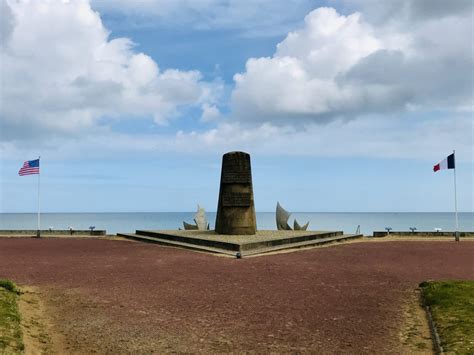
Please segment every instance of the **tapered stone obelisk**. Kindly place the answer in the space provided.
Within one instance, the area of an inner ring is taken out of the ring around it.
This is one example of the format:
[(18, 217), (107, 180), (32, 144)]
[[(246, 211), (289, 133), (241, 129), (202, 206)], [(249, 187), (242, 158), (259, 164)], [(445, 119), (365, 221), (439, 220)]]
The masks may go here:
[(247, 152), (230, 152), (223, 155), (219, 197), (215, 228), (216, 233), (230, 235), (254, 235), (256, 232), (256, 220), (252, 182), (250, 156)]

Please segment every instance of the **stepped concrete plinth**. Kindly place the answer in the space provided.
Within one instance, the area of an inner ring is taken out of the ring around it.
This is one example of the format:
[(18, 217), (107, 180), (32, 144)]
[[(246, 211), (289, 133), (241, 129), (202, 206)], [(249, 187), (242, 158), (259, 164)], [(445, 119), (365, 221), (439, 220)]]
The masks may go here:
[(121, 233), (117, 234), (118, 236), (134, 240), (209, 252), (241, 257), (264, 254), (275, 251), (313, 246), (336, 242), (362, 237), (362, 235), (345, 234), (341, 231), (282, 231), (268, 230), (256, 231), (256, 235), (230, 235), (218, 234), (214, 231), (182, 230), (166, 230), (152, 231), (138, 230), (133, 234)]

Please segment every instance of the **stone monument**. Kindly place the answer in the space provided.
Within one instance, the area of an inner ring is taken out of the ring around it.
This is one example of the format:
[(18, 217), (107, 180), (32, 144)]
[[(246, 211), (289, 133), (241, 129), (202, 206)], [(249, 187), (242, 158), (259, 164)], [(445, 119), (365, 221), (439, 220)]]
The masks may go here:
[(252, 182), (250, 156), (247, 152), (230, 152), (223, 155), (222, 164), (220, 188), (217, 213), (215, 227), (215, 232), (219, 234), (234, 235), (252, 235), (256, 234), (256, 220)]

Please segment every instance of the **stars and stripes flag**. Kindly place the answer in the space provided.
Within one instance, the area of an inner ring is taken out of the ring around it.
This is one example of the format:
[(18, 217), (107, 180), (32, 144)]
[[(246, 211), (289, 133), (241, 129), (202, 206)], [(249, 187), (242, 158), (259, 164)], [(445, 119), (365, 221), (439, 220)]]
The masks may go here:
[(39, 158), (35, 160), (25, 161), (22, 167), (19, 171), (18, 173), (20, 176), (36, 174), (40, 174), (40, 169)]
[(437, 164), (433, 166), (433, 171), (436, 172), (440, 170), (447, 169), (455, 169), (455, 154), (453, 151), (453, 154), (449, 155), (449, 156)]

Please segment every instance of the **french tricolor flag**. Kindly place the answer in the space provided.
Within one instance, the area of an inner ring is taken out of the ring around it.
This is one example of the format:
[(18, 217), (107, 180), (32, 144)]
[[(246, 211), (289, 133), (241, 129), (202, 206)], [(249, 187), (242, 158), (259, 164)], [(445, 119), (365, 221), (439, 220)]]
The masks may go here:
[(448, 169), (455, 169), (455, 154), (453, 153), (443, 160), (437, 164), (433, 167), (433, 171), (435, 172), (439, 170)]

